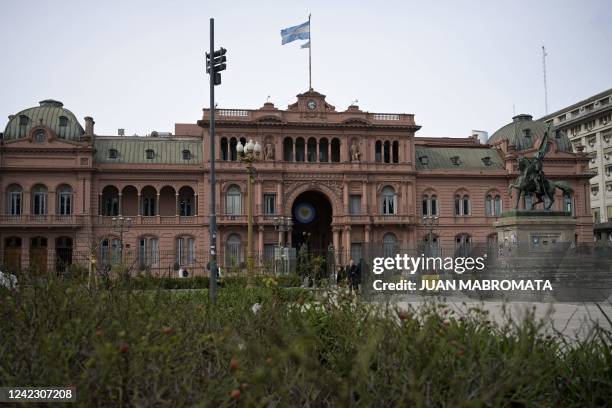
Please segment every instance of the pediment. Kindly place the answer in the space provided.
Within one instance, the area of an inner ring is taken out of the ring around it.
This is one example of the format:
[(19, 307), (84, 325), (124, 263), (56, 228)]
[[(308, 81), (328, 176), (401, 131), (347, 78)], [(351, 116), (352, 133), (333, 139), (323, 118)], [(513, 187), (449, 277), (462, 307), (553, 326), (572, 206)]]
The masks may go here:
[(257, 119), (257, 122), (277, 123), (283, 123), (283, 120), (277, 116), (273, 115), (266, 115)]
[(367, 120), (363, 118), (359, 117), (349, 117), (342, 121), (342, 124), (348, 125), (352, 124), (357, 125), (370, 125), (371, 123)]

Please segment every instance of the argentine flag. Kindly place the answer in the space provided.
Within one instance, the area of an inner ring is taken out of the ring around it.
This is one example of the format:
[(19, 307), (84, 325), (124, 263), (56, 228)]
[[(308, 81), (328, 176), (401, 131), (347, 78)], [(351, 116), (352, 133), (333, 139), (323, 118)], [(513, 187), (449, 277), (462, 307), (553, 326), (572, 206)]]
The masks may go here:
[(303, 39), (310, 39), (310, 20), (304, 23), (296, 26), (291, 27), (281, 30), (282, 41), (282, 45), (289, 43), (296, 40)]

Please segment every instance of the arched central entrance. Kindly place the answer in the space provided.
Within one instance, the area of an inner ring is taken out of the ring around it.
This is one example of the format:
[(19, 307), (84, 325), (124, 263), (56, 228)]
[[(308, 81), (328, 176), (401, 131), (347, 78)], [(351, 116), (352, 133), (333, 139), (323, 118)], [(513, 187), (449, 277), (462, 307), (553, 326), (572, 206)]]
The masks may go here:
[(332, 241), (332, 233), (331, 229), (332, 219), (332, 206), (329, 200), (323, 193), (315, 191), (307, 191), (300, 194), (294, 201), (292, 207), (293, 228), (292, 237), (292, 246), (298, 249), (306, 242), (310, 253), (322, 255), (326, 254), (329, 246)]

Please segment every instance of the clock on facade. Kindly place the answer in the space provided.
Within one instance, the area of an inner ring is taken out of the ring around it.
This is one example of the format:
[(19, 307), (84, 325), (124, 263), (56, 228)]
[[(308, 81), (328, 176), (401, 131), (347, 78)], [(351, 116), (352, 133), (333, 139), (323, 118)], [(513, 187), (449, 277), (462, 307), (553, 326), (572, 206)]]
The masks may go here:
[(308, 101), (307, 105), (308, 109), (313, 110), (317, 107), (315, 106), (317, 106), (315, 101), (313, 100), (309, 100), (311, 101)]

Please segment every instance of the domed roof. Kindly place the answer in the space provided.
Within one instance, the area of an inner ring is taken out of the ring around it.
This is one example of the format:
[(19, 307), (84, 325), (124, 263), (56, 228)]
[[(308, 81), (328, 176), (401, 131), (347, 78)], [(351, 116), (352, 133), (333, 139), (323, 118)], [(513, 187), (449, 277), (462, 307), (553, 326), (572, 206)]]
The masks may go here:
[[(496, 131), (488, 140), (488, 144), (494, 144), (503, 140), (508, 140), (510, 145), (514, 145), (517, 151), (525, 150), (532, 148), (537, 141), (543, 136), (547, 129), (547, 124), (539, 121), (534, 121), (531, 115), (525, 114), (520, 114), (513, 117), (513, 121)], [(549, 134), (550, 140), (555, 140), (559, 147), (559, 150), (570, 152), (572, 151), (570, 141), (564, 132), (556, 132), (553, 134)]]
[(40, 106), (30, 108), (23, 110), (15, 115), (10, 115), (8, 124), (6, 126), (3, 137), (5, 140), (22, 138), (27, 136), (31, 129), (36, 126), (43, 125), (53, 130), (59, 138), (70, 140), (80, 140), (80, 138), (85, 132), (73, 113), (63, 107), (62, 102), (50, 99), (39, 102)]

